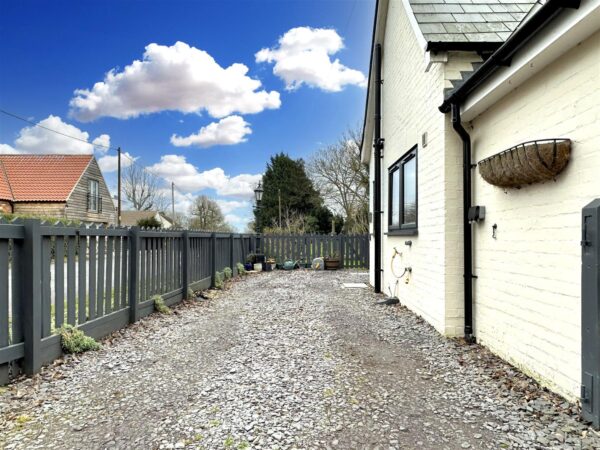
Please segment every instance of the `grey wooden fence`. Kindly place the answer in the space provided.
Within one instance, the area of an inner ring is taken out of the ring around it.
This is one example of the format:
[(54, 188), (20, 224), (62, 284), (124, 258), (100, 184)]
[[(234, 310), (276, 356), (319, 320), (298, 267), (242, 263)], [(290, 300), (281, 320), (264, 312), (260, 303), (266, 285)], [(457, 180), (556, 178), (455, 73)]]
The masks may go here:
[(340, 260), (342, 268), (369, 268), (369, 234), (345, 235), (339, 235), (259, 235), (257, 246), (267, 257), (273, 258), (279, 263), (289, 260), (300, 261), (308, 265), (317, 257), (338, 256)]
[(168, 306), (177, 303), (187, 296), (188, 288), (203, 289), (213, 286), (215, 272), (229, 266), (237, 274), (236, 264), (245, 260), (247, 254), (256, 250), (256, 239), (249, 235), (215, 233), (181, 230), (149, 230), (137, 228), (116, 228), (80, 227), (52, 225), (34, 219), (0, 224), (0, 384), (8, 382), (10, 376), (22, 371), (29, 374), (39, 371), (42, 365), (61, 356), (60, 337), (53, 331), (65, 324), (77, 326), (90, 336), (100, 338), (153, 312), (154, 306), (151, 296), (160, 294)]

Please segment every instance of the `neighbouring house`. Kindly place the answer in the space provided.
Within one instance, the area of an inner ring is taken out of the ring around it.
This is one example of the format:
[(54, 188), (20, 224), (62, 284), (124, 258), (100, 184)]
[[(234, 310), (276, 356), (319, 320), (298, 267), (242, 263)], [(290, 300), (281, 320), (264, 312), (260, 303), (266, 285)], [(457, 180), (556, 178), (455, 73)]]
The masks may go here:
[(144, 220), (152, 218), (156, 219), (161, 225), (163, 229), (168, 229), (174, 227), (174, 221), (170, 217), (163, 213), (159, 211), (143, 211), (132, 210), (128, 211), (122, 211), (121, 216), (121, 226), (136, 226), (140, 220)]
[[(361, 155), (370, 168), (371, 189), (371, 282), (377, 291), (393, 295), (445, 335), (473, 338), (562, 396), (574, 401), (581, 396), (584, 407), (600, 408), (600, 342), (598, 314), (592, 315), (591, 336), (582, 340), (582, 310), (582, 209), (600, 195), (600, 0), (548, 0), (542, 3), (531, 0), (378, 0), (376, 11)], [(581, 369), (588, 355), (596, 361), (595, 374)]]
[(53, 217), (90, 223), (116, 224), (116, 211), (104, 178), (96, 160), (93, 155), (14, 155), (0, 155), (0, 212), (37, 216)]

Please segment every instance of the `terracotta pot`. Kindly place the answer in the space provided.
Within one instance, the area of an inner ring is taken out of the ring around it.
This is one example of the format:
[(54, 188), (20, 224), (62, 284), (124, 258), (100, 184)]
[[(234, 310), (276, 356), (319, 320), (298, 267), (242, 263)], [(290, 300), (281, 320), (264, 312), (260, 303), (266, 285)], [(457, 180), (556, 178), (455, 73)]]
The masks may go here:
[(336, 270), (340, 268), (340, 259), (338, 258), (326, 258), (325, 261), (325, 270)]

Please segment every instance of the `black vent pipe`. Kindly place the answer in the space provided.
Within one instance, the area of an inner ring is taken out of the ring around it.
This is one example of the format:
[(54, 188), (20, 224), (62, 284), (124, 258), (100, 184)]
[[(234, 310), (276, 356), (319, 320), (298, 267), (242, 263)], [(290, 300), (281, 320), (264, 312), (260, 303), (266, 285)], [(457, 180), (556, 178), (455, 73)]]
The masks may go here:
[(472, 232), (471, 225), (468, 219), (468, 212), (472, 205), (471, 164), (471, 139), (469, 134), (462, 125), (460, 114), (460, 106), (454, 102), (451, 106), (451, 119), (453, 127), (462, 140), (463, 148), (463, 224), (464, 280), (464, 334), (466, 339), (470, 341), (473, 339), (473, 322), (472, 317), (473, 289), (472, 282), (473, 284), (472, 238)]
[(383, 140), (381, 137), (381, 86), (382, 82), (381, 75), (381, 44), (375, 45), (375, 55), (374, 116), (374, 151), (375, 177), (373, 214), (374, 228), (374, 289), (377, 294), (381, 292), (382, 265), (381, 260), (381, 245), (382, 229), (381, 220), (382, 216), (381, 197), (381, 163), (383, 144)]

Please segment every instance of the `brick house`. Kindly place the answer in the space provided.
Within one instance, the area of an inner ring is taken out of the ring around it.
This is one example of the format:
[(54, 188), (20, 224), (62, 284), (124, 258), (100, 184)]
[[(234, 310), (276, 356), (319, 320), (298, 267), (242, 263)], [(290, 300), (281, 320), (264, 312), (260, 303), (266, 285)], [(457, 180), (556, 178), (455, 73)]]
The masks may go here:
[[(398, 297), (400, 302), (432, 324), (441, 334), (473, 338), (562, 396), (572, 400), (579, 398), (582, 375), (581, 260), (581, 209), (600, 195), (600, 1), (522, 0), (378, 0), (374, 25), (370, 70), (361, 155), (370, 168), (371, 190), (371, 282), (378, 291)], [(507, 157), (516, 158), (522, 153), (536, 158), (527, 169), (535, 172), (531, 179), (524, 177), (525, 166), (504, 166)], [(557, 150), (564, 160), (543, 160)], [(491, 164), (499, 178), (485, 171)]]
[(116, 211), (105, 181), (94, 155), (53, 155), (0, 155), (0, 211), (6, 213), (47, 216), (91, 223), (116, 224)]

